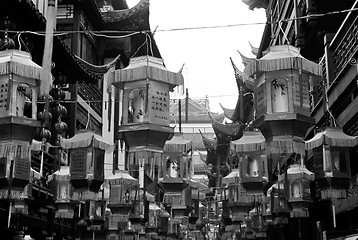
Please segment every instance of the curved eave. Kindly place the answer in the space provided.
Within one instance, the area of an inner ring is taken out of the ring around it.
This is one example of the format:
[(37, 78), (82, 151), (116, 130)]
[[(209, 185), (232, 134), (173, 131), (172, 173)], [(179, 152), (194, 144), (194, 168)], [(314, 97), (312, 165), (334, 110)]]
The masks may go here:
[(111, 26), (123, 30), (150, 30), (149, 17), (149, 0), (141, 0), (137, 5), (129, 9), (121, 10), (115, 10), (102, 13), (103, 20), (107, 26)]
[(202, 138), (203, 143), (205, 147), (207, 150), (208, 151), (215, 151), (217, 146), (217, 142), (216, 139), (213, 139), (209, 138), (203, 134), (200, 130), (199, 128), (199, 130), (200, 134)]
[(259, 49), (260, 48), (254, 47), (251, 43), (250, 41), (249, 44), (251, 48), (251, 52), (256, 56), (258, 55)]
[(246, 125), (241, 123), (223, 124), (217, 121), (213, 118), (211, 117), (210, 113), (208, 113), (210, 117), (214, 131), (218, 139), (218, 142), (228, 143), (228, 142), (239, 139), (242, 135)]
[(70, 84), (72, 81), (77, 82), (96, 83), (102, 78), (104, 73), (95, 71), (89, 67), (89, 65), (84, 64), (84, 61), (80, 60), (67, 46), (65, 42), (58, 37), (54, 37), (54, 57), (60, 58), (64, 68), (70, 72), (76, 72), (68, 79)]
[(246, 57), (246, 56), (242, 54), (238, 49), (237, 51), (239, 54), (242, 60), (243, 65), (245, 66), (251, 62), (252, 61), (256, 59), (254, 58)]
[(269, 1), (270, 0), (242, 0), (242, 2), (246, 4), (247, 6), (248, 4), (249, 9), (252, 10), (256, 8), (262, 8), (267, 9)]
[(223, 111), (224, 116), (230, 120), (233, 121), (233, 117), (232, 119), (235, 109), (233, 109), (225, 108), (220, 102), (219, 104)]

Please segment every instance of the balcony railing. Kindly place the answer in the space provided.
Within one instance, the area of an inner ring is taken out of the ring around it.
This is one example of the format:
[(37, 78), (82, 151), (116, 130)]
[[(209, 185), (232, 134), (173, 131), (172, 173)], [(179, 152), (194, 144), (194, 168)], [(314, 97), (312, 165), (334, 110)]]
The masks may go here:
[(79, 83), (78, 86), (78, 93), (82, 98), (83, 99), (88, 102), (92, 109), (100, 116), (102, 116), (102, 95), (101, 93), (95, 85), (87, 84), (83, 83)]
[[(351, 11), (347, 16), (340, 28), (333, 39), (330, 45), (329, 49), (332, 54), (332, 58), (334, 67), (333, 76), (330, 80), (330, 84), (332, 84), (342, 71), (346, 68), (356, 63), (355, 58), (357, 54), (358, 50), (358, 13), (355, 11)], [(357, 2), (353, 8), (357, 7), (358, 3)]]

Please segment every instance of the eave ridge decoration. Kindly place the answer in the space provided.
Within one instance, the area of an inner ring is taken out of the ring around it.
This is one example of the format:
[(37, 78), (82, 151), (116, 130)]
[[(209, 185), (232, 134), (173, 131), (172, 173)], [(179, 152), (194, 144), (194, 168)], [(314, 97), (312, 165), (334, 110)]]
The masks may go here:
[(60, 142), (60, 147), (66, 149), (81, 148), (85, 148), (91, 146), (110, 152), (113, 152), (114, 148), (114, 144), (108, 142), (101, 136), (97, 134), (90, 130), (81, 130), (76, 133), (72, 138), (66, 139), (61, 139)]
[(169, 71), (165, 68), (163, 59), (147, 55), (142, 56), (131, 58), (129, 64), (126, 68), (115, 71), (115, 79), (119, 79), (119, 82), (131, 82), (137, 80), (143, 80), (148, 79), (163, 82), (170, 84), (172, 89), (178, 85), (184, 85), (184, 79), (181, 71), (176, 73)]
[(11, 50), (0, 51), (0, 75), (15, 74), (23, 77), (35, 79), (40, 79), (40, 75), (42, 67), (33, 62), (30, 53), (18, 50), (13, 49)]
[(258, 55), (259, 49), (260, 48), (254, 47), (251, 43), (250, 41), (249, 44), (251, 48), (251, 52), (256, 56)]
[(256, 130), (253, 131), (245, 131), (244, 130), (243, 135), (240, 139), (233, 141), (230, 142), (230, 147), (231, 151), (239, 153), (241, 152), (245, 152), (264, 151), (266, 148), (266, 141), (264, 137), (260, 131)]
[(114, 22), (118, 22), (126, 19), (131, 17), (137, 13), (142, 11), (145, 10), (149, 10), (149, 0), (141, 0), (138, 4), (133, 7), (129, 9), (121, 10), (112, 10), (105, 12), (103, 12), (101, 13), (104, 21), (107, 23)]
[(244, 73), (249, 76), (253, 76), (260, 73), (291, 69), (294, 69), (320, 76), (322, 75), (322, 66), (307, 59), (300, 55), (299, 49), (291, 45), (278, 45), (276, 46), (271, 46), (265, 51), (265, 55), (261, 58), (253, 61), (248, 64), (245, 68)]
[(312, 139), (308, 140), (305, 142), (305, 146), (306, 150), (310, 150), (311, 149), (316, 148), (322, 145), (327, 145), (335, 147), (354, 147), (358, 145), (358, 140), (357, 136), (350, 136), (344, 133), (342, 128), (336, 127), (326, 127), (326, 129), (322, 132), (317, 133)]
[(243, 65), (245, 66), (251, 62), (255, 60), (255, 58), (251, 58), (246, 56), (243, 54), (238, 50), (237, 51), (239, 54), (242, 60)]
[(200, 130), (199, 128), (199, 130), (200, 134), (202, 138), (204, 146), (205, 146), (208, 151), (216, 151), (217, 146), (218, 144), (216, 139), (212, 139), (204, 135)]
[(166, 152), (171, 152), (184, 153), (186, 154), (192, 150), (192, 141), (184, 139), (183, 134), (174, 134), (174, 135), (170, 140), (166, 141), (163, 151)]
[(242, 2), (246, 4), (247, 6), (248, 4), (249, 9), (252, 10), (255, 8), (262, 8), (266, 9), (268, 8), (269, 0), (242, 0)]
[(106, 178), (106, 182), (113, 185), (119, 185), (134, 186), (138, 186), (139, 184), (139, 183), (138, 179), (134, 178), (125, 170), (115, 170), (115, 173)]
[(231, 141), (236, 140), (242, 137), (243, 130), (245, 129), (246, 125), (241, 123), (237, 123), (223, 124), (214, 119), (211, 115), (209, 111), (208, 114), (211, 120), (212, 124), (212, 126), (217, 137), (218, 137), (218, 141), (223, 141), (227, 143)]

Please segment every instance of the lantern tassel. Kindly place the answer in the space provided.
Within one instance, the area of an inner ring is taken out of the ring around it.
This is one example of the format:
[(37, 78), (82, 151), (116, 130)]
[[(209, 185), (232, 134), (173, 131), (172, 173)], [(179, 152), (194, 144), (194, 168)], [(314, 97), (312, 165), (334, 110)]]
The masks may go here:
[(11, 218), (12, 206), (12, 202), (10, 201), (9, 207), (8, 222), (8, 227), (7, 225), (8, 229), (10, 228)]
[(54, 29), (56, 25), (57, 7), (57, 0), (49, 0), (48, 3), (47, 21), (46, 26), (45, 44), (42, 62), (42, 70), (40, 88), (40, 96), (43, 96), (49, 94), (49, 91), (52, 83), (51, 78), (52, 55), (53, 49), (53, 35)]

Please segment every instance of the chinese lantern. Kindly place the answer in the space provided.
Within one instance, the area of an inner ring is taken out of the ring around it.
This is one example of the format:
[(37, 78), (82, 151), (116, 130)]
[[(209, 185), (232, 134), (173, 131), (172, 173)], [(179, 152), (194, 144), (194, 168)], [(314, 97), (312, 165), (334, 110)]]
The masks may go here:
[(304, 165), (292, 164), (287, 170), (287, 182), (288, 186), (286, 186), (288, 193), (288, 202), (291, 206), (291, 210), (292, 209), (290, 213), (291, 217), (309, 217), (309, 207), (312, 202), (310, 187), (311, 182), (314, 180), (314, 174), (307, 169)]
[(311, 139), (306, 142), (306, 149), (313, 151), (315, 174), (315, 181), (318, 183), (321, 199), (335, 199), (346, 198), (350, 177), (350, 156), (349, 151), (358, 145), (358, 141), (357, 137), (346, 135), (341, 128), (333, 127), (328, 127), (323, 131), (318, 133)]
[(125, 141), (130, 151), (147, 150), (157, 150), (162, 151), (166, 141), (172, 137), (173, 133), (173, 128), (169, 127), (169, 92), (178, 85), (183, 84), (183, 77), (181, 73), (174, 73), (169, 71), (164, 67), (163, 60), (152, 56), (139, 56), (131, 59), (129, 66), (123, 69), (116, 70), (114, 73), (114, 85), (123, 90), (122, 100), (123, 102), (123, 121), (121, 126), (119, 126), (119, 138)]
[(267, 161), (266, 154), (266, 145), (265, 140), (261, 132), (257, 131), (245, 131), (242, 138), (239, 139), (230, 143), (230, 148), (233, 153), (237, 155), (239, 159), (241, 180), (242, 185), (248, 193), (262, 193), (268, 181)]
[(55, 204), (57, 208), (55, 215), (55, 218), (59, 218), (72, 219), (74, 216), (74, 210), (77, 202), (72, 199), (72, 187), (70, 181), (70, 167), (68, 166), (61, 166), (61, 168), (53, 174), (53, 178), (52, 183), (55, 189), (55, 194), (54, 192), (55, 200)]
[(288, 219), (290, 216), (290, 210), (288, 205), (286, 193), (285, 188), (285, 178), (284, 174), (278, 176), (278, 181), (275, 183), (268, 189), (267, 194), (271, 199), (271, 213), (273, 216), (273, 224), (276, 225), (281, 225), (286, 224), (288, 223)]
[[(0, 115), (0, 177), (0, 199), (22, 200), (24, 193), (24, 189), (29, 182), (30, 178), (30, 164), (31, 156), (30, 145), (35, 133), (36, 128), (40, 128), (40, 122), (36, 120), (37, 116), (37, 102), (38, 88), (37, 83), (40, 78), (41, 67), (33, 62), (29, 53), (17, 50), (7, 50), (5, 51), (0, 51)], [(25, 105), (31, 106), (25, 109)]]
[[(69, 150), (70, 166), (70, 181), (75, 191), (88, 191), (96, 194), (104, 181), (104, 160), (105, 152), (113, 151), (113, 144), (106, 142), (100, 135), (88, 130), (84, 130), (76, 133), (72, 138), (66, 139), (61, 139), (60, 144), (61, 147)], [(84, 195), (85, 200), (90, 200), (91, 198), (90, 193), (88, 197)]]
[[(287, 159), (278, 157), (285, 152), (286, 155), (295, 154), (304, 156), (305, 152), (304, 138), (308, 128), (314, 124), (314, 120), (310, 115), (309, 80), (310, 76), (321, 76), (321, 66), (302, 57), (299, 52), (298, 48), (288, 45), (280, 45), (276, 46), (271, 46), (264, 52), (264, 56), (249, 63), (245, 68), (244, 72), (249, 76), (254, 78), (254, 84), (255, 102), (257, 118), (254, 121), (254, 126), (260, 130), (266, 139), (267, 156), (269, 159), (270, 172), (276, 167), (277, 161), (286, 161)], [(281, 167), (285, 162), (280, 163)]]
[(252, 203), (250, 198), (243, 187), (240, 182), (240, 170), (238, 169), (233, 169), (231, 173), (222, 179), (222, 183), (227, 185), (229, 194), (228, 199), (227, 205), (230, 209), (232, 213), (232, 220), (233, 224), (237, 223), (238, 222), (242, 222), (247, 215), (248, 217), (248, 213), (253, 207), (253, 203)]

